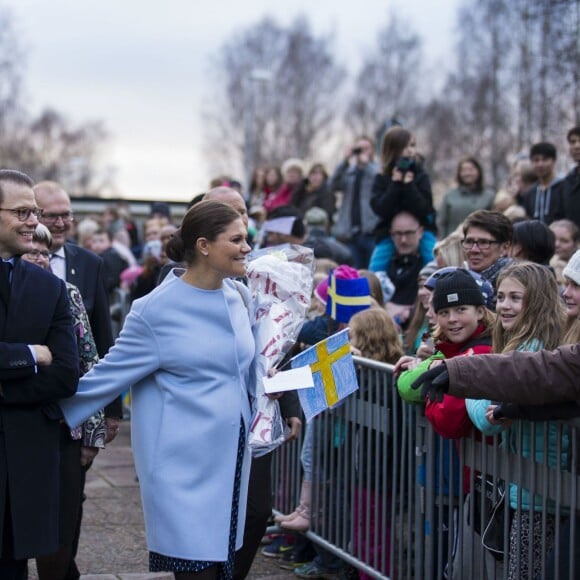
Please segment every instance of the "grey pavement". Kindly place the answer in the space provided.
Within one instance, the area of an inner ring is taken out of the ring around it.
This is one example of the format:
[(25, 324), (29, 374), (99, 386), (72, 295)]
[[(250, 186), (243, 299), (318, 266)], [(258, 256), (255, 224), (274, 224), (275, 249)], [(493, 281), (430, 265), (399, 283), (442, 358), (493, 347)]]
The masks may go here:
[[(86, 497), (77, 564), (84, 580), (166, 580), (174, 578), (170, 573), (148, 573), (148, 554), (145, 539), (144, 525), (139, 492), (130, 444), (130, 426), (128, 421), (122, 421), (119, 436), (107, 449), (99, 453), (87, 476)], [(296, 576), (279, 568), (276, 562), (258, 553), (248, 578), (287, 580), (296, 578)], [(30, 561), (29, 579), (37, 580), (34, 562)]]

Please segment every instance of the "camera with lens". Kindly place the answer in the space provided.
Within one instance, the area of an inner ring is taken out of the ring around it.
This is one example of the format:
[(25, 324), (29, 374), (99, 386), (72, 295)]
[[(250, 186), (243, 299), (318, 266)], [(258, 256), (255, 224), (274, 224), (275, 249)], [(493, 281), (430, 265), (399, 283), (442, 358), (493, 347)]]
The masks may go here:
[(362, 147), (356, 147), (352, 149), (352, 154), (354, 155), (358, 155), (362, 153), (363, 149)]
[(411, 172), (415, 172), (416, 166), (416, 162), (414, 158), (408, 157), (401, 157), (396, 164), (396, 168), (403, 173)]

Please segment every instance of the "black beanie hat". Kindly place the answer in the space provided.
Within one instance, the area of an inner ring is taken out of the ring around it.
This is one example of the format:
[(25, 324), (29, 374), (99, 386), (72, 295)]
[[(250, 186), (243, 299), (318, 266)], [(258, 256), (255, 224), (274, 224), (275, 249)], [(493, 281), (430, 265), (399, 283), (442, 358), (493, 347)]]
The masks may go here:
[(436, 312), (444, 308), (465, 305), (471, 305), (475, 306), (484, 305), (485, 301), (480, 288), (472, 276), (465, 269), (457, 269), (457, 270), (439, 278), (436, 282), (432, 298), (432, 303), (434, 311)]

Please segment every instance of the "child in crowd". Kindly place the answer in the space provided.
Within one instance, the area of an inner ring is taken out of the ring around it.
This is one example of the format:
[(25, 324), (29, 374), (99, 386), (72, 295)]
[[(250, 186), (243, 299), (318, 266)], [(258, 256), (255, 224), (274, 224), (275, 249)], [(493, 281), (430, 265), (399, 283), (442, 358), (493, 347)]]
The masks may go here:
[(464, 267), (465, 261), (465, 256), (463, 251), (462, 242), (464, 236), (462, 232), (457, 232), (451, 234), (437, 242), (434, 247), (433, 251), (438, 268), (451, 267)]
[[(565, 317), (555, 278), (548, 268), (534, 263), (520, 262), (506, 267), (498, 276), (497, 318), (493, 333), (493, 349), (497, 354), (515, 350), (535, 351), (543, 349), (552, 350), (559, 345)], [(568, 438), (566, 429), (553, 422), (547, 423), (545, 429), (540, 426), (536, 429), (528, 420), (512, 426), (505, 422), (505, 418), (519, 418), (526, 415), (526, 408), (504, 404), (497, 405), (488, 400), (468, 400), (466, 404), (469, 416), (478, 429), (487, 436), (502, 432), (503, 445), (509, 445), (512, 451), (525, 457), (531, 457), (531, 450), (535, 449), (535, 460), (543, 464), (547, 458), (548, 466), (566, 468)], [(551, 549), (554, 541), (555, 519), (551, 502), (547, 502), (547, 513), (543, 514), (543, 499), (537, 495), (532, 499), (526, 489), (519, 490), (515, 484), (509, 484), (509, 500), (513, 513), (510, 529), (509, 547), (508, 578), (513, 579), (535, 578), (542, 574), (542, 553)], [(528, 569), (528, 560), (518, 556), (529, 551), (531, 542), (533, 552), (532, 569)]]
[(391, 364), (395, 364), (403, 354), (402, 346), (398, 333), (398, 329), (390, 315), (382, 307), (375, 307), (359, 312), (352, 317), (349, 324), (349, 334), (352, 353), (357, 356)]
[[(402, 371), (397, 381), (397, 386), (402, 399), (410, 402), (422, 402), (421, 395), (417, 390), (411, 388), (412, 382), (439, 360), (465, 354), (483, 354), (491, 351), (491, 328), (494, 319), (492, 314), (485, 306), (486, 298), (482, 292), (482, 288), (467, 270), (450, 268), (449, 272), (435, 278), (432, 298), (432, 307), (436, 315), (436, 326), (433, 334), (435, 353), (413, 368), (407, 368), (413, 364), (397, 365), (397, 371)], [(462, 400), (447, 395), (442, 403), (427, 401), (427, 406), (436, 431), (439, 425), (438, 412), (445, 403), (454, 408), (456, 403), (461, 410)], [(458, 435), (447, 421), (445, 425), (440, 425), (441, 435), (451, 438), (456, 438), (466, 433), (461, 428)], [(406, 356), (406, 363), (412, 362)], [(459, 419), (458, 423), (463, 423), (464, 419)]]
[[(340, 265), (328, 275), (328, 277), (318, 284), (314, 292), (315, 296), (325, 307), (325, 314), (305, 322), (296, 341), (307, 347), (313, 345), (346, 328), (352, 316), (370, 307), (371, 301), (369, 285), (367, 280), (360, 277), (357, 270), (347, 265)], [(294, 511), (286, 515), (281, 514), (274, 519), (284, 531), (303, 532), (310, 527), (310, 509), (313, 460), (313, 423), (307, 423), (300, 457), (303, 469), (303, 477), (299, 504)], [(295, 573), (301, 577), (313, 577), (320, 575), (337, 573), (343, 565), (342, 560), (317, 547), (317, 556), (310, 562), (296, 568)], [(340, 307), (342, 299), (355, 296), (359, 299), (356, 305)], [(268, 555), (277, 554), (281, 544), (265, 548), (262, 553)]]
[[(384, 557), (385, 564), (384, 573), (388, 574), (390, 563), (391, 530), (390, 525), (390, 491), (380, 476), (384, 471), (384, 462), (391, 460), (394, 456), (391, 437), (387, 444), (378, 430), (367, 427), (360, 427), (356, 432), (357, 482), (354, 495), (354, 519), (360, 524), (354, 527), (353, 548), (355, 554), (368, 554), (369, 561), (374, 568), (381, 569)], [(351, 350), (355, 355), (385, 363), (393, 364), (404, 354), (396, 325), (384, 308), (373, 307), (353, 315), (349, 323), (349, 331)], [(392, 412), (393, 398), (389, 396), (390, 390), (377, 392), (376, 385), (366, 385), (359, 380), (362, 398), (370, 404), (379, 403), (384, 412)], [(382, 451), (369, 457), (369, 449), (382, 445)], [(369, 575), (359, 572), (360, 580), (369, 579)], [(387, 514), (386, 520), (387, 524), (383, 526), (383, 513)], [(380, 532), (385, 528), (385, 536)]]
[[(479, 284), (467, 270), (459, 269), (452, 270), (436, 278), (431, 300), (436, 316), (436, 324), (434, 332), (435, 354), (401, 374), (396, 383), (402, 399), (411, 402), (421, 402), (421, 395), (411, 388), (412, 383), (423, 373), (434, 365), (440, 364), (441, 359), (491, 352), (491, 330), (494, 319), (493, 315), (485, 306), (486, 299)], [(445, 438), (456, 439), (469, 434), (472, 429), (472, 424), (467, 414), (465, 401), (446, 394), (442, 401), (426, 400), (425, 415), (437, 433)], [(459, 456), (455, 442), (435, 438), (435, 456), (426, 459), (433, 462), (435, 473), (434, 481), (437, 489), (440, 485), (444, 488), (435, 490), (447, 497), (458, 497), (460, 481)], [(431, 529), (439, 531), (434, 535), (436, 545), (440, 538), (443, 545), (434, 547), (433, 576), (438, 577), (452, 566), (447, 560), (449, 544), (456, 548), (459, 537), (449, 537), (449, 529), (453, 527), (456, 535), (459, 527), (451, 525), (451, 520), (457, 516), (457, 509), (437, 505), (434, 509), (434, 522), (429, 522)], [(424, 486), (426, 465), (418, 473), (419, 482)], [(444, 560), (439, 561), (439, 550)]]
[(423, 340), (424, 336), (428, 335), (430, 323), (427, 314), (430, 305), (431, 293), (431, 289), (426, 288), (425, 283), (430, 276), (437, 270), (437, 264), (433, 261), (425, 265), (420, 271), (418, 277), (418, 287), (417, 296), (413, 308), (411, 320), (404, 333), (404, 338), (403, 342), (405, 351), (407, 355), (415, 355)]

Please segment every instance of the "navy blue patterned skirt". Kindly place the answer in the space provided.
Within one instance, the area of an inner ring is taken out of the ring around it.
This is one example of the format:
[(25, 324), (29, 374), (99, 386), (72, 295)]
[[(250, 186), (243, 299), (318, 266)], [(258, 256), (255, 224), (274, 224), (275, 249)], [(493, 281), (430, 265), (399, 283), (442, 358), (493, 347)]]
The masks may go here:
[(173, 572), (199, 572), (217, 564), (219, 566), (218, 577), (219, 580), (230, 580), (233, 576), (233, 571), (239, 502), (241, 475), (246, 440), (243, 419), (241, 421), (237, 455), (230, 527), (228, 550), (228, 558), (226, 562), (203, 561), (182, 559), (164, 555), (154, 552), (149, 552), (149, 570), (152, 572), (160, 572), (164, 571)]

